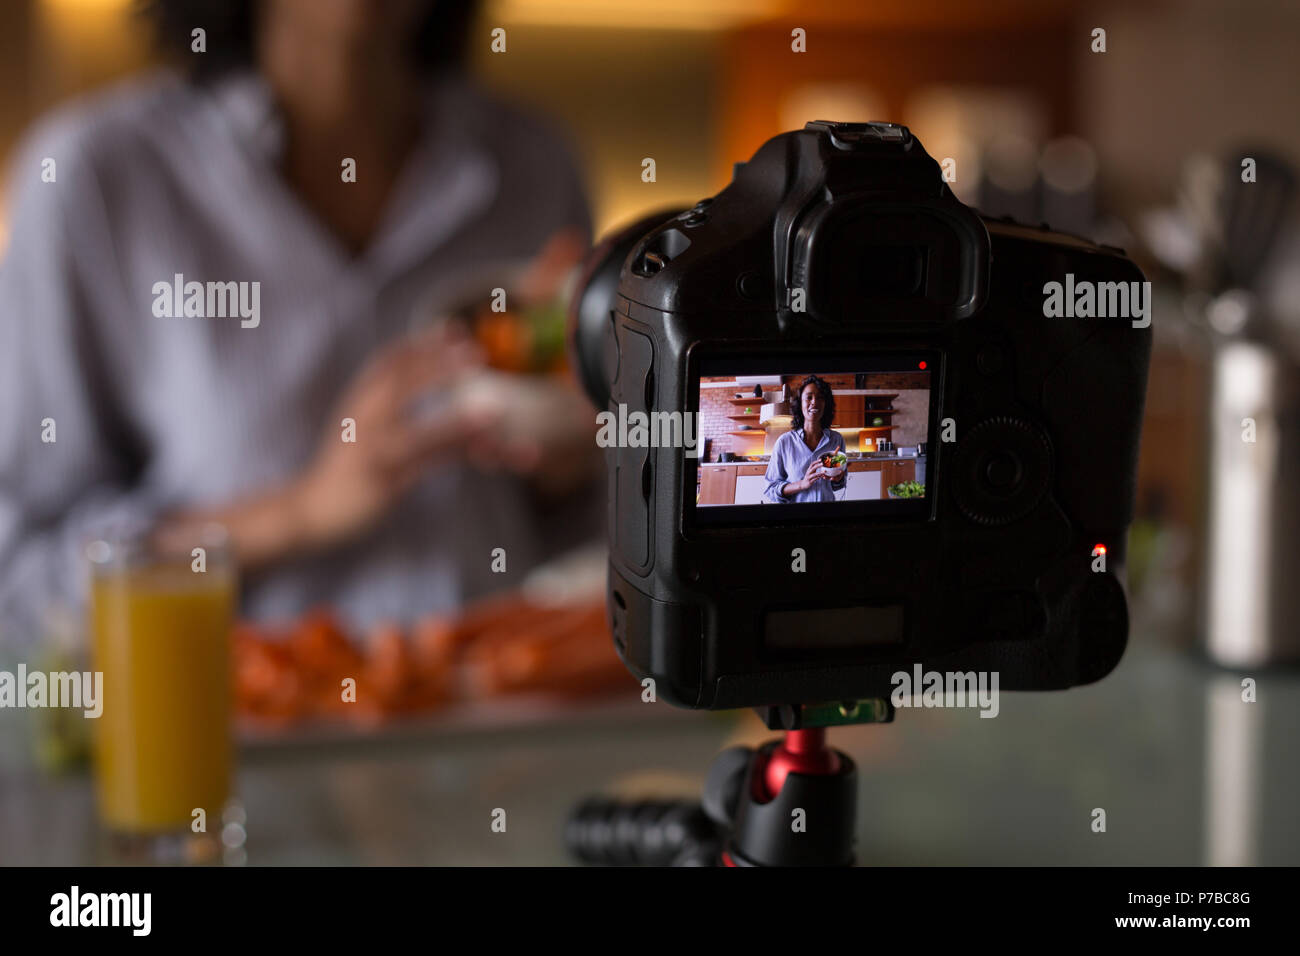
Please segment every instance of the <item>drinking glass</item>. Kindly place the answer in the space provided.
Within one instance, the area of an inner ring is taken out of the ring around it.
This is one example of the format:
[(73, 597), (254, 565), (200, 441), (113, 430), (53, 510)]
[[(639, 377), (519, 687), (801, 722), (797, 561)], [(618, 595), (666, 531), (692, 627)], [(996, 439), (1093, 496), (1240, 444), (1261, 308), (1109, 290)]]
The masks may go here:
[(103, 673), (103, 708), (94, 728), (95, 778), (99, 815), (116, 853), (134, 862), (202, 862), (218, 854), (222, 812), (231, 794), (233, 753), (230, 633), (235, 612), (236, 572), (222, 534), (214, 528), (188, 552), (162, 550), (143, 533), (90, 543), (86, 549), (90, 572), (89, 627), (93, 668)]

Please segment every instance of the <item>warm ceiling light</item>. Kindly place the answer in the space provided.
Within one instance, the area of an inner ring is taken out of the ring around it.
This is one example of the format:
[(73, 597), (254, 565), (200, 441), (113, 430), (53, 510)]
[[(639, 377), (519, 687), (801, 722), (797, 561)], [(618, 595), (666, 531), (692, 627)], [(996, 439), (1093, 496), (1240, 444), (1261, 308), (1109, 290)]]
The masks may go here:
[(644, 30), (721, 30), (769, 18), (780, 13), (783, 7), (781, 0), (714, 0), (704, 3), (699, 0), (661, 0), (648, 4), (640, 0), (494, 0), (487, 7), (483, 22), (493, 23), (580, 27), (621, 28)]
[(134, 4), (134, 0), (41, 0), (41, 5), (49, 10), (61, 13), (73, 13), (128, 12)]

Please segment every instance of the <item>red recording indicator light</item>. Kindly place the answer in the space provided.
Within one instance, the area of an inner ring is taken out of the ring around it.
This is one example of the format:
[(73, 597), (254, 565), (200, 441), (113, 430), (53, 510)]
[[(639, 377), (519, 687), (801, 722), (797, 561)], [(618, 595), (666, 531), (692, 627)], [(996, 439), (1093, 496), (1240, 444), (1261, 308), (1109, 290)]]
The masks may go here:
[(1092, 553), (1095, 555), (1099, 555), (1107, 553), (1107, 547), (1103, 544), (1097, 544), (1094, 548)]
[(923, 370), (927, 368), (927, 363), (924, 361), (920, 361), (918, 365), (919, 369)]

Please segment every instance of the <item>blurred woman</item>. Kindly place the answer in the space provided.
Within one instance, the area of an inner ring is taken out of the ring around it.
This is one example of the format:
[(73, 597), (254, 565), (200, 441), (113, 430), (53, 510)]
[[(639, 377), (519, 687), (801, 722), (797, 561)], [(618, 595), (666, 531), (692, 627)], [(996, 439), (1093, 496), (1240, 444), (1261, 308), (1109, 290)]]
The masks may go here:
[[(554, 538), (525, 469), (552, 475), (548, 454), (570, 462), (591, 443), (592, 415), (576, 393), (559, 403), (565, 433), (542, 448), (521, 449), (512, 469), (474, 470), (474, 450), (497, 449), (502, 415), (430, 398), (479, 373), (481, 355), (470, 337), (433, 317), (506, 281), (502, 274), (557, 246), (580, 250), (589, 239), (589, 214), (573, 157), (546, 123), (485, 93), (464, 75), (466, 35), (475, 11), (467, 0), (242, 0), (159, 0), (150, 6), (162, 43), (177, 54), (189, 76), (158, 72), (57, 112), (32, 132), (13, 167), (10, 246), (0, 270), (0, 641), (23, 644), (40, 634), (45, 607), (76, 602), (81, 543), (106, 528), (152, 527), (161, 539), (183, 543), (211, 521), (224, 525), (246, 571), (245, 612), (256, 617), (284, 617), (326, 601), (354, 624), (444, 609), (511, 581), (541, 559)], [(496, 547), (508, 554), (509, 579), (490, 570)]]

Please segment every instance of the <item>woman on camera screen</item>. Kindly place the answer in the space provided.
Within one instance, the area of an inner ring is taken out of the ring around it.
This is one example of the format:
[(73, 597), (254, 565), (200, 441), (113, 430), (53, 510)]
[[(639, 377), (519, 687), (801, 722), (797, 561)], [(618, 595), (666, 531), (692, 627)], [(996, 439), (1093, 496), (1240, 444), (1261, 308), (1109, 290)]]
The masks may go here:
[(834, 418), (835, 404), (830, 385), (818, 376), (810, 375), (802, 380), (797, 390), (797, 401), (793, 409), (791, 430), (777, 438), (765, 477), (768, 483), (763, 499), (775, 503), (833, 501), (835, 492), (846, 487), (847, 461), (843, 436), (830, 428)]

